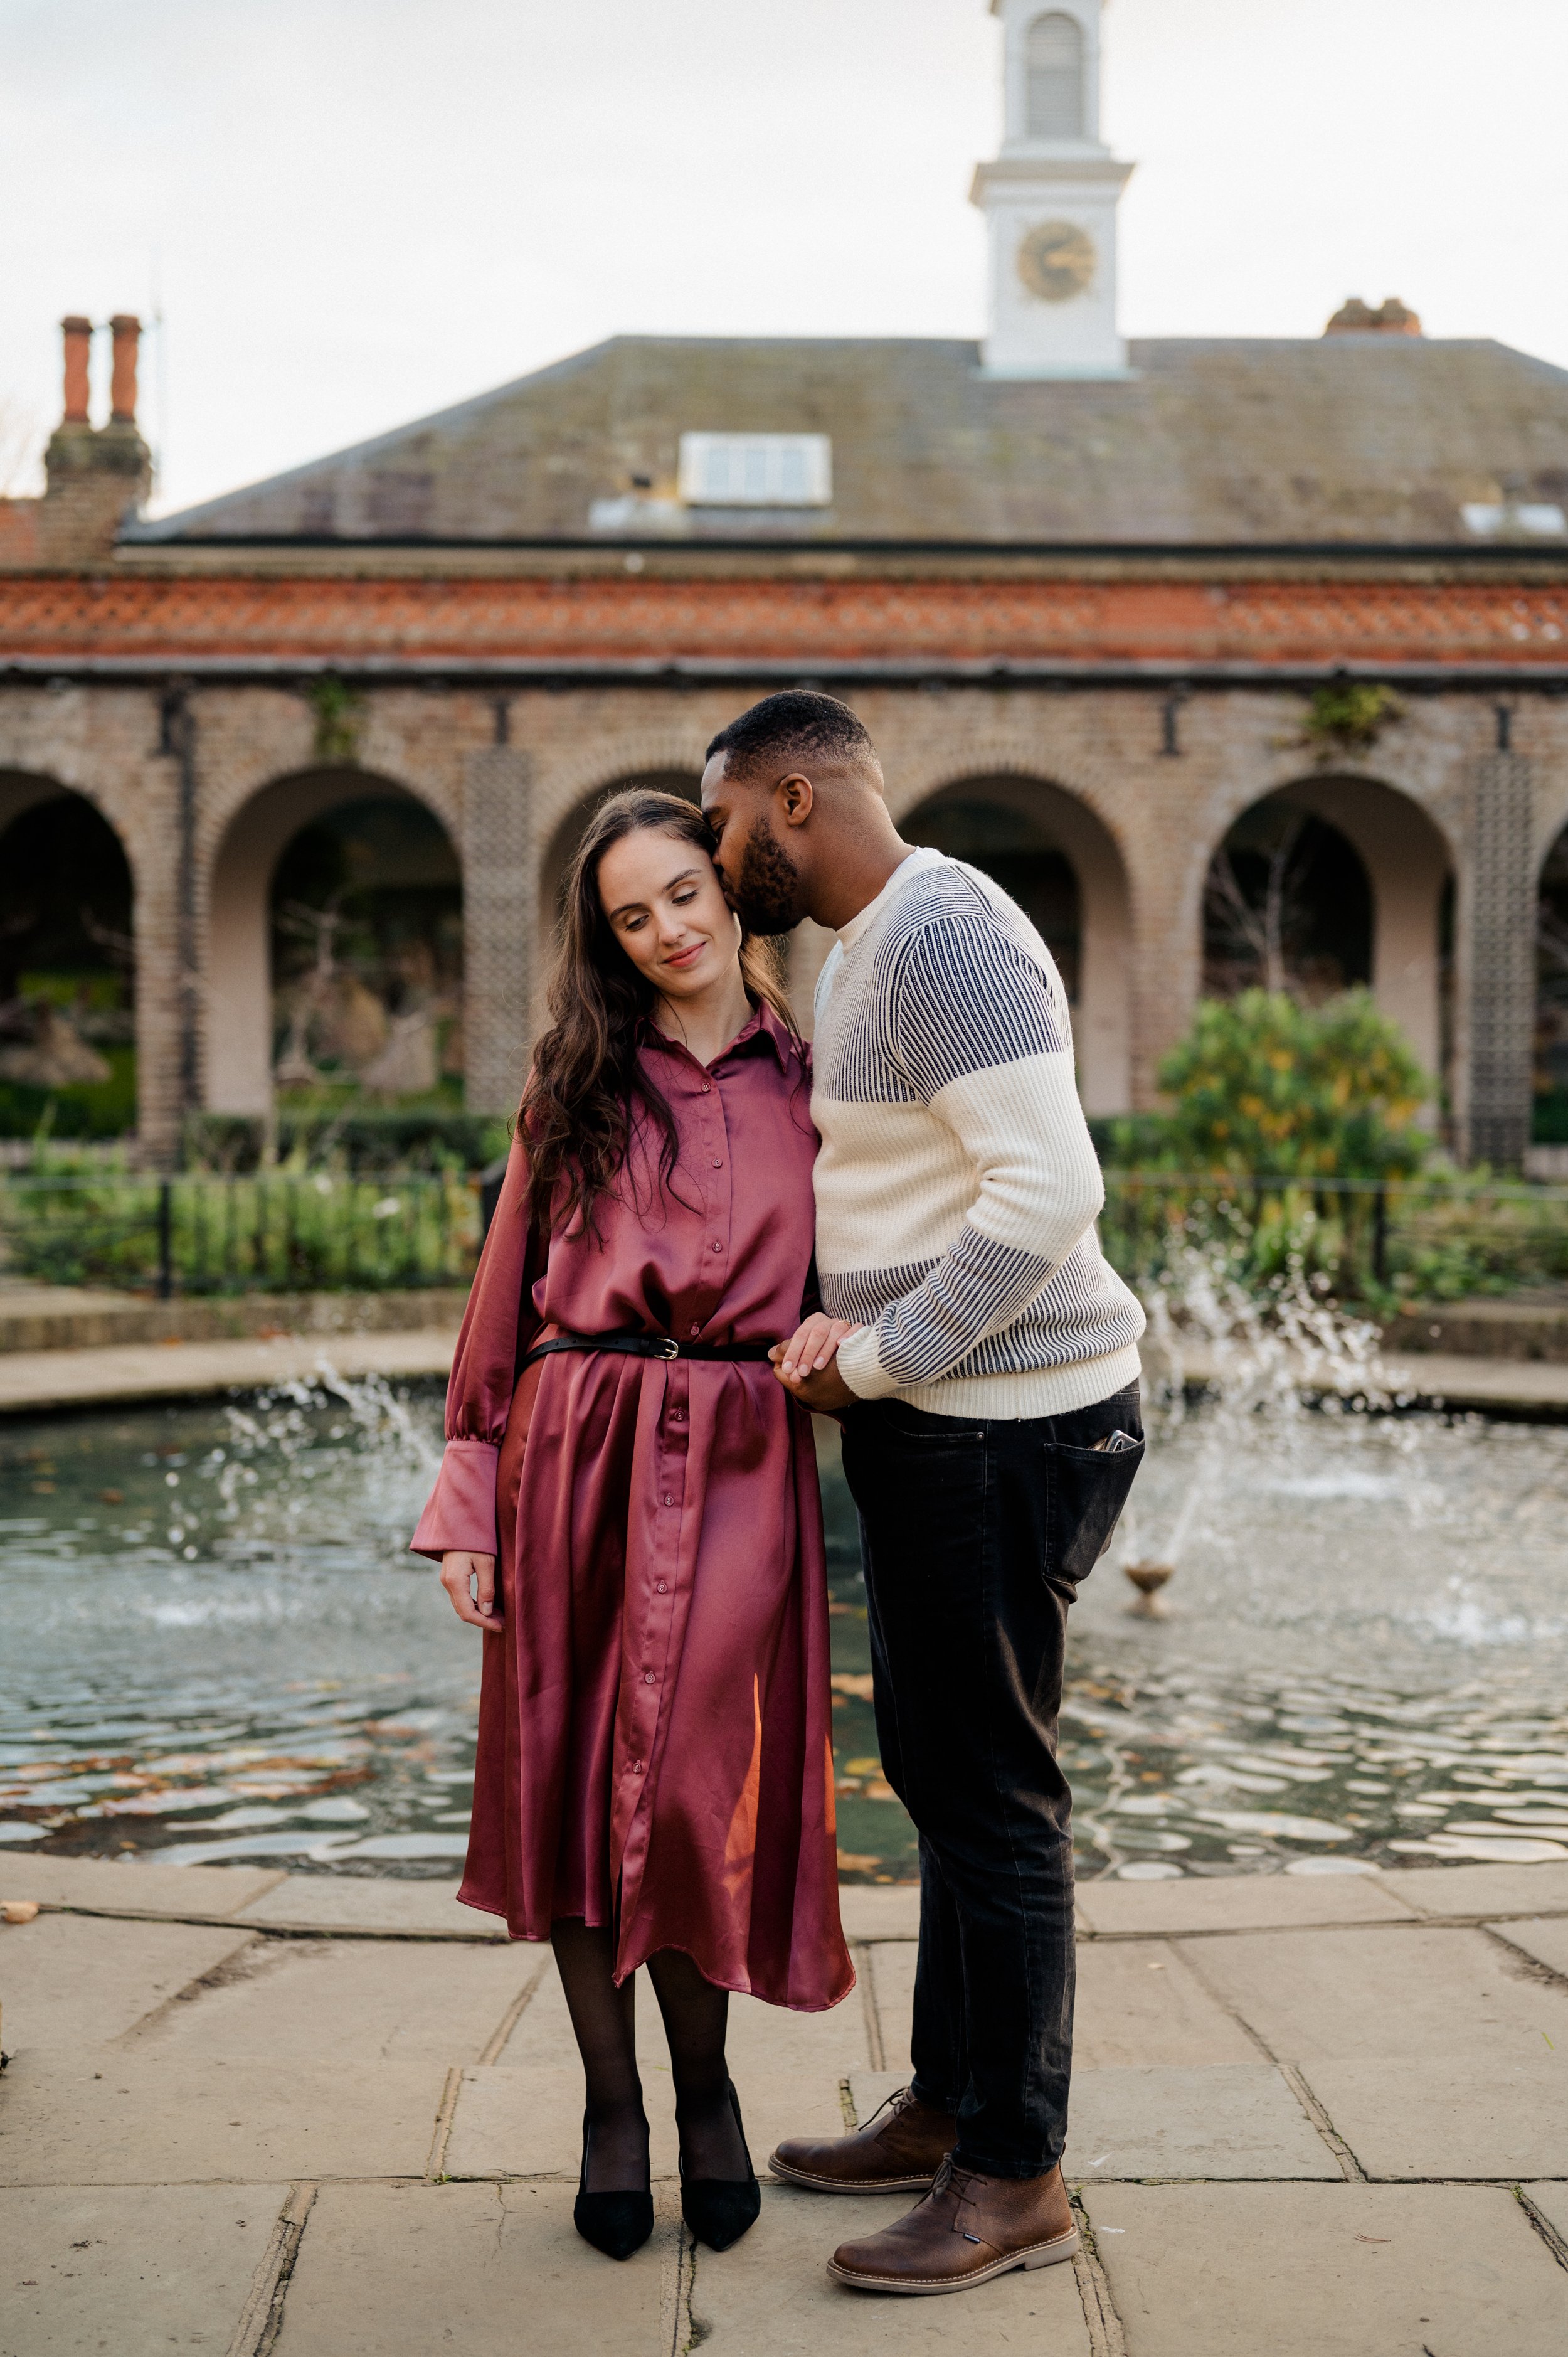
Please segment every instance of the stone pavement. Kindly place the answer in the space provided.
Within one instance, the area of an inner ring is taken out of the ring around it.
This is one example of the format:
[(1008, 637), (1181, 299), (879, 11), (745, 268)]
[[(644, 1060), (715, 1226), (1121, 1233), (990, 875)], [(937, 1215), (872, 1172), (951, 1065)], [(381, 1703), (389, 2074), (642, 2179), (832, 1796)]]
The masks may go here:
[[(883, 2300), (832, 2286), (822, 2266), (834, 2243), (900, 2211), (901, 2198), (824, 2199), (768, 2183), (758, 2226), (727, 2255), (693, 2251), (680, 2227), (670, 2079), (652, 2005), (642, 2013), (660, 2224), (652, 2244), (618, 2267), (572, 2233), (582, 2097), (562, 1994), (546, 1948), (510, 1944), (438, 1885), (45, 1857), (0, 1852), (0, 1899), (42, 1901), (34, 1920), (0, 1928), (0, 2001), (10, 2064), (0, 2083), (0, 2357), (143, 2357), (180, 2348), (255, 2357), (414, 2357), (448, 2346), (473, 2357), (769, 2357), (961, 2351), (972, 2357), (1556, 2357), (1568, 2348), (1568, 1865), (1087, 1884), (1079, 1893), (1079, 2067), (1067, 2166), (1087, 2231), (1077, 2266), (1009, 2276), (954, 2300)], [(833, 2013), (800, 2018), (736, 1999), (731, 2056), (757, 2163), (779, 2136), (862, 2118), (906, 2075), (916, 1896), (898, 1886), (844, 1891), (861, 1986)]]
[(447, 1375), (456, 1340), (456, 1327), (425, 1330), (289, 1335), (186, 1342), (171, 1337), (161, 1342), (102, 1347), (0, 1352), (0, 1415), (37, 1413), (137, 1402), (157, 1402), (209, 1395), (231, 1390), (256, 1390), (328, 1370), (349, 1378), (378, 1373), (393, 1378)]

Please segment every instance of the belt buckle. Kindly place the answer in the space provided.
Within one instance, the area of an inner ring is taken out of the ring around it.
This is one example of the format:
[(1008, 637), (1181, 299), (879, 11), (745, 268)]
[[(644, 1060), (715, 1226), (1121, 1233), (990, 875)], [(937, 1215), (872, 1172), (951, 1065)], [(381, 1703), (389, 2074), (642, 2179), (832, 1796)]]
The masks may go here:
[(658, 1337), (656, 1355), (660, 1359), (666, 1361), (676, 1361), (680, 1355), (680, 1344), (671, 1337)]

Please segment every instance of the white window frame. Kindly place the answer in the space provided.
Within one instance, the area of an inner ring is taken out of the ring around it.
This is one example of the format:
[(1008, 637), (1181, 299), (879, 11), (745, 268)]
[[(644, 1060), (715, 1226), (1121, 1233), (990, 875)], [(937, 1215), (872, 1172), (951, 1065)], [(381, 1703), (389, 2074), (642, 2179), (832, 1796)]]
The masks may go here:
[(827, 506), (832, 497), (832, 439), (826, 435), (687, 432), (680, 435), (679, 490), (682, 500), (692, 506), (779, 508)]

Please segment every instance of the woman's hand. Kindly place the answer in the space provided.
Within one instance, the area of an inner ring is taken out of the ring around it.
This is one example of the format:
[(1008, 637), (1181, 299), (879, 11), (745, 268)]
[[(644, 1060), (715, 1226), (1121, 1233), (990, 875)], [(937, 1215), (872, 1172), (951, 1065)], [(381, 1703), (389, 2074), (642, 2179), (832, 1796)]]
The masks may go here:
[(789, 1342), (773, 1346), (768, 1355), (781, 1379), (789, 1383), (826, 1368), (835, 1357), (842, 1340), (859, 1329), (852, 1321), (835, 1320), (818, 1311), (805, 1318)]
[(489, 1631), (499, 1631), (504, 1625), (496, 1605), (496, 1556), (467, 1552), (452, 1552), (442, 1555), (439, 1577), (460, 1620)]
[(861, 1329), (852, 1321), (835, 1320), (818, 1311), (806, 1318), (788, 1343), (774, 1346), (769, 1354), (778, 1379), (802, 1405), (830, 1414), (852, 1404), (854, 1397), (833, 1364), (841, 1341)]

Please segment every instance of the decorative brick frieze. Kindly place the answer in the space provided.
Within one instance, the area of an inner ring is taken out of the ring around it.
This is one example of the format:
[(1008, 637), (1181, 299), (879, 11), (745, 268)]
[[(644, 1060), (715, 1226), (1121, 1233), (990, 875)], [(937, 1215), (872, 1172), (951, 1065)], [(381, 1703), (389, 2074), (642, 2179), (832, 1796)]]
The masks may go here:
[(789, 663), (1093, 662), (1251, 666), (1568, 666), (1568, 587), (1504, 581), (1085, 580), (527, 578), (283, 578), (232, 575), (0, 576), (0, 661), (273, 662), (305, 665), (734, 662)]

